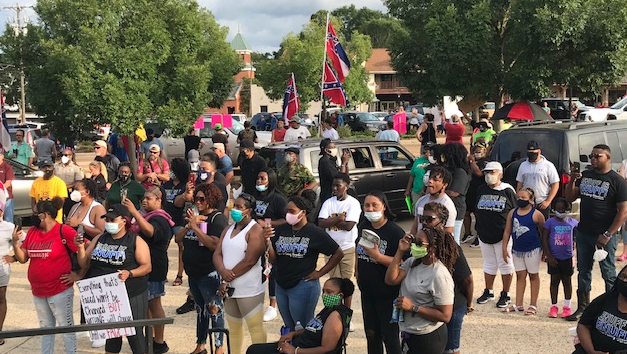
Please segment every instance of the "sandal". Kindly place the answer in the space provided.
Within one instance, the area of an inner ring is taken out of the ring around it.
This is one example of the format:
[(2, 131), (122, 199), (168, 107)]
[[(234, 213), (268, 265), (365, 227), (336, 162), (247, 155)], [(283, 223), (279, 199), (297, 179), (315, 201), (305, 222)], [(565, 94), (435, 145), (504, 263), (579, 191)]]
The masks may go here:
[(506, 313), (515, 312), (523, 312), (525, 307), (521, 306), (510, 305), (504, 308), (503, 308), (502, 312)]
[(626, 260), (627, 260), (627, 254), (623, 254), (615, 259), (618, 260), (616, 261), (622, 262)]
[(175, 279), (172, 284), (174, 286), (178, 286), (182, 285), (182, 275), (177, 275)]
[(525, 315), (528, 316), (532, 315), (536, 315), (537, 311), (537, 307), (532, 305), (530, 305), (525, 312)]

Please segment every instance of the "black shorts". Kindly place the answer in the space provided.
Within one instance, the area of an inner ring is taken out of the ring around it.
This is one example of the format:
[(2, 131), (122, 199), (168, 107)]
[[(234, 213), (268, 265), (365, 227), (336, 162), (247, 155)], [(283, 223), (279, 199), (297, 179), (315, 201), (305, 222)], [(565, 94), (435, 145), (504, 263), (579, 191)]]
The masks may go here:
[(553, 275), (571, 276), (574, 274), (573, 257), (563, 260), (557, 260), (558, 266), (554, 267), (547, 263), (548, 274)]

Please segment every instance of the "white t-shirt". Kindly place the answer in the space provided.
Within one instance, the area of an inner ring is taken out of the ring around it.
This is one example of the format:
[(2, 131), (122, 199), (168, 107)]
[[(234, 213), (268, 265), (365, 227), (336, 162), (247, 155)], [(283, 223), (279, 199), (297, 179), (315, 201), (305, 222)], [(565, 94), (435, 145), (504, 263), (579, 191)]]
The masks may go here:
[[(429, 203), (438, 203), (444, 205), (449, 212), (449, 217), (445, 224), (445, 227), (455, 227), (455, 220), (457, 216), (457, 211), (455, 207), (454, 203), (450, 197), (446, 193), (442, 196), (435, 199), (432, 199), (430, 194), (426, 194), (419, 199), (415, 204), (414, 211), (415, 209), (415, 217), (418, 218), (422, 215), (424, 210), (424, 206)], [(422, 223), (418, 219), (418, 230), (422, 230)]]
[(327, 138), (333, 140), (333, 141), (338, 140), (339, 140), (339, 135), (337, 131), (333, 128), (329, 129), (325, 129), (323, 132), (323, 138)]
[[(8, 255), (13, 248), (12, 245), (12, 234), (14, 230), (15, 226), (14, 224), (0, 219), (0, 257)], [(10, 267), (9, 263), (4, 263), (4, 261), (0, 267), (0, 286), (8, 286), (8, 277), (10, 273)]]
[(523, 188), (530, 188), (534, 191), (536, 204), (541, 203), (547, 199), (551, 188), (551, 184), (560, 182), (559, 175), (554, 165), (543, 156), (542, 155), (538, 162), (529, 162), (528, 160), (522, 163), (519, 168), (516, 180), (521, 183)]
[(358, 236), (357, 225), (359, 221), (361, 213), (361, 206), (358, 200), (349, 195), (345, 199), (340, 201), (335, 196), (328, 199), (323, 203), (319, 213), (319, 218), (324, 219), (342, 214), (345, 216), (345, 221), (352, 221), (356, 223), (350, 231), (340, 230), (336, 227), (326, 229), (327, 232), (335, 242), (339, 245), (342, 250), (346, 250), (355, 247), (355, 242)]
[(387, 130), (380, 131), (377, 135), (377, 139), (380, 140), (391, 141), (400, 142), (400, 136), (398, 132), (396, 130), (392, 129), (385, 129)]
[(284, 139), (285, 142), (295, 142), (299, 140), (299, 138), (305, 139), (311, 136), (309, 130), (305, 127), (301, 125), (298, 129), (295, 129), (291, 127), (286, 131)]

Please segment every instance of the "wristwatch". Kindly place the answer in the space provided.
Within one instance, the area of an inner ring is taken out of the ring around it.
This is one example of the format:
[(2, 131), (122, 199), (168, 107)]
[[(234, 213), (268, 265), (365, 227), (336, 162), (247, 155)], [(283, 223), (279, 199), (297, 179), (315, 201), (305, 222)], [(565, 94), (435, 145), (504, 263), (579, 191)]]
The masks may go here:
[(133, 271), (128, 270), (129, 275), (128, 278), (133, 278), (134, 276), (132, 272)]
[(414, 313), (418, 313), (420, 309), (420, 306), (419, 305), (415, 305), (413, 306), (411, 311)]
[(609, 231), (605, 231), (603, 234), (607, 239), (608, 237), (608, 239), (612, 237), (612, 235)]

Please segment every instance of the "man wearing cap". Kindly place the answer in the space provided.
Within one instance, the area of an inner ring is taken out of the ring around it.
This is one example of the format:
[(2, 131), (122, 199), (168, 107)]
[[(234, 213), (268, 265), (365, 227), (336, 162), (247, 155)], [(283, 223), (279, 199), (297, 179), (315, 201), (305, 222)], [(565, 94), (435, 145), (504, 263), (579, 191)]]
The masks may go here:
[(491, 125), (487, 119), (482, 119), (476, 124), (476, 128), (472, 136), (472, 147), (478, 143), (482, 143), (487, 145), (492, 139), (493, 135), (497, 133), (492, 129)]
[(476, 229), (483, 258), (483, 268), (486, 287), (482, 295), (477, 299), (477, 303), (482, 304), (495, 299), (493, 287), (496, 275), (500, 270), (503, 286), (496, 306), (500, 308), (506, 307), (510, 301), (509, 291), (515, 270), (511, 255), (512, 241), (507, 245), (510, 255), (506, 262), (503, 258), (503, 234), (508, 214), (516, 205), (516, 194), (512, 186), (502, 181), (503, 170), (500, 163), (492, 161), (487, 163), (483, 170), (486, 183), (479, 187), (477, 193), (477, 203), (475, 212), (476, 222)]
[(35, 140), (34, 145), (34, 153), (38, 161), (46, 159), (53, 161), (57, 154), (56, 150), (55, 143), (50, 137), (50, 133), (48, 129), (44, 129), (42, 132), (42, 137)]
[(527, 143), (527, 155), (528, 159), (520, 165), (516, 178), (517, 182), (516, 190), (523, 188), (531, 188), (535, 193), (535, 207), (548, 219), (550, 206), (558, 191), (559, 187), (560, 177), (554, 164), (541, 155), (541, 147), (537, 141), (532, 140)]
[(256, 190), (256, 182), (258, 173), (267, 167), (266, 161), (255, 152), (254, 143), (250, 140), (242, 140), (240, 143), (240, 157), (242, 155), (240, 167), (242, 175), (242, 180), (243, 192), (250, 194), (254, 194)]
[[(192, 127), (184, 138), (185, 148), (185, 153), (186, 159), (188, 155), (190, 150), (194, 149), (200, 151), (206, 145), (198, 135), (196, 135), (196, 129)], [(216, 128), (216, 132), (217, 134), (217, 130)]]
[(279, 189), (287, 199), (300, 194), (305, 189), (312, 189), (318, 185), (314, 177), (307, 167), (299, 163), (298, 161), (300, 150), (294, 147), (289, 148), (285, 149), (285, 157), (286, 163), (282, 165), (277, 171), (277, 178), (279, 182)]
[(150, 153), (150, 147), (154, 144), (158, 145), (160, 153), (163, 149), (163, 144), (159, 139), (155, 137), (154, 130), (151, 128), (147, 128), (146, 133), (147, 139), (140, 144), (139, 152), (142, 159), (149, 157)]
[(286, 131), (284, 139), (285, 142), (296, 142), (300, 139), (305, 139), (311, 136), (309, 130), (305, 127), (300, 125), (300, 120), (296, 116), (291, 118), (289, 122), (291, 127)]
[(190, 169), (193, 172), (197, 172), (198, 170), (200, 158), (199, 151), (194, 149), (193, 149), (189, 151), (187, 155), (187, 159), (189, 163)]
[(225, 178), (226, 184), (230, 184), (231, 179), (232, 179), (234, 174), (233, 169), (233, 165), (230, 157), (226, 153), (225, 147), (223, 143), (214, 143), (212, 148), (218, 157), (220, 163), (219, 164), (220, 168), (217, 171), (221, 173)]
[[(54, 175), (54, 167), (51, 159), (44, 159), (39, 161), (38, 166), (41, 171), (43, 171), (44, 175), (36, 179), (33, 183), (29, 194), (31, 198), (31, 207), (34, 214), (37, 214), (36, 204), (41, 200), (50, 200), (55, 197), (60, 197), (64, 199), (68, 198), (67, 187), (64, 181), (59, 177)], [(55, 219), (61, 224), (63, 221), (63, 210), (60, 209)]]
[(170, 171), (168, 162), (160, 156), (161, 150), (157, 144), (152, 144), (149, 148), (149, 156), (139, 162), (137, 176), (137, 180), (147, 189), (153, 186), (160, 186), (162, 183), (170, 180), (169, 171)]
[(114, 155), (108, 152), (107, 148), (107, 144), (104, 140), (99, 140), (94, 143), (95, 161), (103, 162), (107, 170), (108, 179), (107, 182), (111, 183), (117, 180), (118, 170), (120, 164), (120, 160)]

